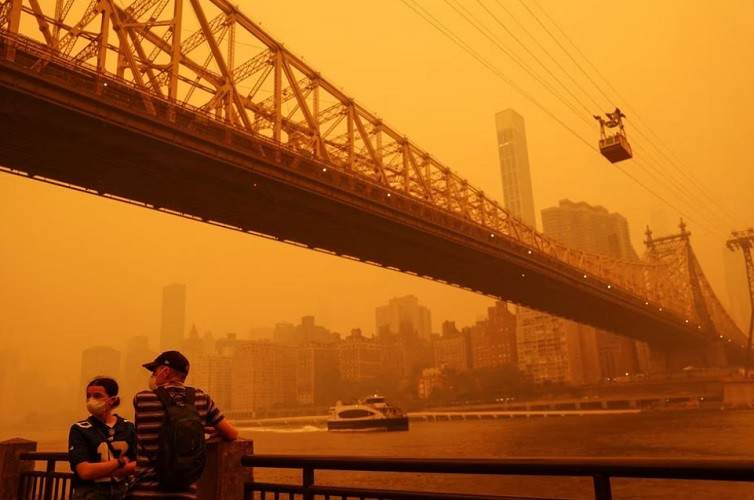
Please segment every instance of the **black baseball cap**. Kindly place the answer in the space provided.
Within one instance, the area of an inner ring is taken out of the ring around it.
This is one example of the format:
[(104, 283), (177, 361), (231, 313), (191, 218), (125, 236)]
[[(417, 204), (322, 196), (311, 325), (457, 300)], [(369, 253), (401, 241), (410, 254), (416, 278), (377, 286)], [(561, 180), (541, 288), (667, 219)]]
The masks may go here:
[(188, 359), (178, 351), (172, 350), (170, 351), (166, 351), (157, 356), (157, 358), (152, 362), (141, 365), (150, 371), (154, 371), (157, 366), (166, 366), (186, 375), (188, 374), (190, 365)]

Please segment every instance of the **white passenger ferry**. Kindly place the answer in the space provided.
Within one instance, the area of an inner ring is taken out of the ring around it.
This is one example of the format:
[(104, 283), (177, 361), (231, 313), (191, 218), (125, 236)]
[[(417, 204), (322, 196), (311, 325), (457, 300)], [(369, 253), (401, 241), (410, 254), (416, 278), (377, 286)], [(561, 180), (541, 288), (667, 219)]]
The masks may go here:
[(407, 415), (400, 409), (387, 403), (384, 397), (374, 394), (361, 401), (350, 404), (345, 404), (339, 401), (330, 410), (330, 415), (327, 421), (327, 429), (333, 431), (350, 431), (357, 430), (362, 431), (371, 430), (394, 431), (403, 431), (409, 428)]

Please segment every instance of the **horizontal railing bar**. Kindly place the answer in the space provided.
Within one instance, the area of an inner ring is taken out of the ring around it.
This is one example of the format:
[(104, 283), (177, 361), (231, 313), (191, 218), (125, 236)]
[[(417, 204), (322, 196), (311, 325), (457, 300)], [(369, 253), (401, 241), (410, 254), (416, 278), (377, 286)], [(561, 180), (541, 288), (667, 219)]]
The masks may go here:
[(309, 468), (317, 470), (347, 470), (393, 472), (428, 472), (454, 474), (485, 474), (553, 476), (592, 476), (599, 475), (611, 477), (743, 481), (754, 482), (754, 460), (730, 459), (689, 459), (592, 457), (576, 458), (529, 458), (491, 459), (446, 459), (384, 458), (348, 456), (244, 455), (241, 460), (243, 466), (296, 469)]
[(33, 460), (46, 461), (50, 460), (54, 461), (69, 462), (69, 456), (67, 452), (24, 452), (19, 455), (20, 460)]
[(253, 482), (247, 482), (247, 485), (254, 491), (263, 491), (287, 493), (303, 494), (304, 490), (303, 486), (294, 484), (275, 483)]
[(345, 498), (350, 498), (355, 496), (371, 498), (388, 498), (392, 500), (441, 500), (446, 499), (451, 500), (455, 499), (472, 500), (552, 500), (552, 498), (546, 498), (523, 496), (472, 495), (459, 493), (436, 493), (417, 491), (388, 490), (321, 486), (313, 486), (308, 490), (315, 495), (322, 495), (341, 496)]
[(62, 479), (69, 479), (73, 477), (73, 472), (52, 472), (40, 471), (31, 471), (21, 472), (19, 476), (26, 477), (39, 478)]
[[(388, 490), (327, 486), (311, 486), (308, 491), (314, 495), (320, 495), (339, 496), (345, 498), (361, 497), (376, 498), (385, 498), (405, 500), (441, 500), (446, 499), (451, 500), (455, 499), (474, 500), (552, 500), (546, 498), (523, 496), (511, 496), (477, 495), (445, 493), (440, 494), (436, 493), (417, 491)], [(283, 493), (304, 494), (304, 488), (299, 485), (276, 483), (248, 482), (246, 487), (249, 492)]]

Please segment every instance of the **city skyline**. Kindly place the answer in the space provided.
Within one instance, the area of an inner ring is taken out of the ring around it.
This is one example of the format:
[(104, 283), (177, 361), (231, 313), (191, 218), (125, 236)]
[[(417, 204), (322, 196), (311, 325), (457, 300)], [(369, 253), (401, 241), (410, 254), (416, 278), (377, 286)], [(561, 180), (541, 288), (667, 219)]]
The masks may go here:
[[(472, 324), (493, 300), (448, 286), (354, 262), (9, 175), (0, 175), (0, 232), (6, 236), (0, 258), (6, 285), (0, 288), (3, 309), (0, 328), (32, 365), (64, 367), (75, 347), (100, 336), (125, 342), (128, 335), (156, 335), (159, 315), (159, 288), (168, 282), (183, 281), (195, 291), (186, 298), (194, 316), (187, 321), (221, 332), (237, 332), (274, 323), (269, 318), (293, 320), (309, 314), (343, 334), (358, 326), (367, 332), (374, 313), (368, 305), (390, 296), (417, 295), (432, 311), (448, 311), (434, 320), (456, 319), (460, 324)], [(550, 206), (563, 197), (609, 207), (630, 219), (633, 241), (639, 241), (652, 214), (664, 209), (672, 229), (678, 224), (677, 201), (648, 177), (639, 178), (671, 204), (666, 206), (551, 121), (542, 111), (508, 87), (400, 5), (386, 5), (368, 15), (346, 2), (324, 9), (302, 3), (285, 13), (273, 5), (258, 4), (249, 14), (312, 62), (329, 78), (349, 89), (360, 102), (395, 124), (442, 161), (497, 200), (501, 198), (498, 158), (490, 119), (496, 110), (512, 107), (526, 117), (536, 206)], [(694, 211), (689, 227), (702, 265), (719, 294), (723, 280), (720, 253), (729, 230), (751, 226), (748, 187), (752, 184), (748, 156), (740, 131), (748, 129), (750, 100), (743, 98), (753, 79), (750, 71), (735, 79), (721, 78), (726, 67), (750, 52), (751, 41), (733, 26), (748, 18), (726, 6), (702, 17), (671, 2), (650, 8), (641, 4), (617, 20), (609, 8), (596, 2), (587, 9), (612, 23), (588, 22), (557, 1), (542, 4), (639, 111), (626, 110), (628, 139), (639, 147), (642, 137), (635, 132), (642, 120), (649, 122), (688, 170), (733, 217), (715, 233), (706, 217)], [(638, 40), (631, 27), (639, 21), (650, 22), (648, 39)], [(643, 175), (639, 164), (625, 162), (631, 176)], [(362, 57), (344, 45), (344, 40), (355, 40)], [(384, 50), (393, 42), (408, 52)], [(334, 28), (325, 33), (315, 27), (326, 23)], [(427, 74), (436, 76), (428, 93)], [(751, 5), (743, 4), (744, 14), (751, 15)], [(459, 78), (449, 77), (449, 63)], [(689, 114), (689, 102), (695, 103), (695, 113)], [(367, 43), (366, 33), (379, 42)]]

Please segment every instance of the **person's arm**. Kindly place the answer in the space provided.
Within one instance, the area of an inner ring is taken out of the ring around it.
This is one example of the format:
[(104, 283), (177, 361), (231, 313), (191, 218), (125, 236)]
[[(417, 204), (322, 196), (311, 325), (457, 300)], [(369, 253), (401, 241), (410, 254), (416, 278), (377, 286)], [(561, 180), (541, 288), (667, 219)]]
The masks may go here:
[(128, 457), (122, 457), (126, 465), (122, 466), (117, 458), (101, 462), (94, 463), (90, 462), (80, 462), (75, 468), (77, 475), (82, 479), (87, 480), (91, 480), (114, 475), (120, 470), (128, 467), (129, 461)]
[(227, 419), (223, 418), (213, 426), (207, 426), (204, 428), (205, 434), (208, 434), (207, 440), (211, 440), (220, 437), (224, 440), (231, 441), (238, 439), (238, 431)]
[[(121, 479), (132, 475), (135, 473), (136, 465), (137, 465), (136, 461), (129, 461), (125, 466), (121, 468), (116, 470), (111, 476)], [(127, 455), (125, 458), (128, 459)]]
[(238, 432), (237, 428), (230, 423), (226, 417), (214, 426), (218, 435), (227, 441), (232, 441), (238, 439)]
[(207, 423), (205, 429), (205, 433), (209, 434), (208, 440), (219, 437), (227, 441), (232, 441), (238, 439), (238, 431), (222, 414), (210, 396), (205, 393), (204, 396), (207, 400)]
[(133, 475), (137, 465), (137, 458), (136, 451), (137, 441), (134, 423), (126, 420), (122, 419), (123, 424), (125, 427), (125, 435), (123, 441), (114, 441), (113, 446), (119, 450), (118, 456), (128, 459), (126, 465), (114, 472), (113, 477), (120, 479)]
[[(86, 422), (79, 422), (71, 427), (69, 435), (69, 460), (71, 465), (71, 469), (83, 480), (90, 480), (107, 476), (116, 470), (121, 467), (119, 460), (115, 459), (99, 462), (95, 462), (91, 461), (93, 457), (101, 457), (103, 453), (101, 449), (98, 453), (92, 453), (91, 447), (96, 445), (85, 438), (82, 429), (86, 429), (89, 424)], [(103, 447), (107, 445), (103, 442), (98, 446)], [(105, 449), (104, 453), (108, 453)]]

